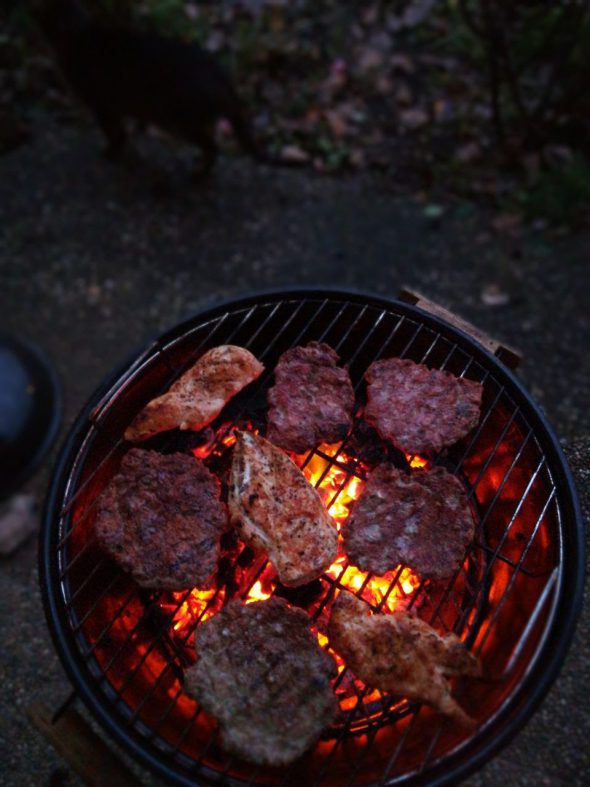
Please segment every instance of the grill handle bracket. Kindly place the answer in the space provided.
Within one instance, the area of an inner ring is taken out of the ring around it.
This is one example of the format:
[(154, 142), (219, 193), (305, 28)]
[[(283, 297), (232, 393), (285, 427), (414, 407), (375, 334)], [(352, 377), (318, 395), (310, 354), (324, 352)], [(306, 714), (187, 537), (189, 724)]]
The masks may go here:
[(87, 787), (103, 787), (107, 784), (111, 787), (141, 787), (140, 783), (118, 756), (115, 751), (103, 741), (84, 718), (73, 707), (74, 694), (69, 696), (56, 713), (52, 713), (42, 704), (35, 704), (28, 708), (29, 719), (56, 751), (79, 776)]
[(553, 591), (559, 578), (560, 571), (557, 567), (551, 573), (543, 590), (540, 595), (523, 632), (519, 640), (516, 644), (501, 676), (500, 680), (507, 680), (517, 663), (524, 650), (528, 640), (542, 612), (550, 599), (554, 599)]
[(522, 357), (520, 353), (514, 349), (506, 346), (489, 336), (480, 329), (437, 303), (408, 288), (402, 288), (399, 293), (399, 299), (426, 311), (466, 333), (473, 339), (494, 355), (510, 369), (515, 370), (520, 364)]

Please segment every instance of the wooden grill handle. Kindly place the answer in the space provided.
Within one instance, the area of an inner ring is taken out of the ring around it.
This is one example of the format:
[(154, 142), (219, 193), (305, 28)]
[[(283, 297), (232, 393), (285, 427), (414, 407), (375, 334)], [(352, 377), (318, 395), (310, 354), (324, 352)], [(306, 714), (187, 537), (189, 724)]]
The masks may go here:
[(141, 784), (117, 755), (97, 734), (83, 717), (70, 705), (60, 712), (57, 718), (49, 712), (47, 708), (41, 704), (35, 704), (28, 708), (29, 719), (73, 770), (79, 775), (87, 787), (141, 787)]
[(426, 311), (466, 333), (511, 369), (517, 369), (522, 359), (521, 354), (513, 348), (509, 347), (490, 337), (484, 332), (467, 321), (433, 301), (407, 288), (402, 288), (399, 293), (399, 299)]

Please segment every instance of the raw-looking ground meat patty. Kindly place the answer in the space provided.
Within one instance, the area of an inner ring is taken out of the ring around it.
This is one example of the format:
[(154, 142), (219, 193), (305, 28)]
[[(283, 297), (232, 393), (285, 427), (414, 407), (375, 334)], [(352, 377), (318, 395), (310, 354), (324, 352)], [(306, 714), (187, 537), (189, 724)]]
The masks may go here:
[(157, 452), (134, 448), (125, 455), (118, 472), (98, 498), (95, 528), (99, 543), (142, 587), (175, 590), (182, 590), (205, 585), (216, 569), (220, 550), (220, 538), (228, 525), (226, 508), (219, 498), (221, 485), (201, 462), (185, 454), (162, 455)]
[(419, 364), (409, 360), (392, 358), (373, 362), (365, 374), (368, 401), (364, 413), (365, 419), (376, 428), (382, 438), (391, 442), (408, 453), (415, 454), (430, 450), (439, 450), (458, 441), (477, 425), (479, 418), (483, 386), (479, 383)]
[(323, 651), (309, 629), (310, 618), (302, 610), (291, 608), (281, 599), (273, 597), (265, 601), (244, 605), (236, 599), (197, 629), (195, 644), (198, 662), (185, 673), (185, 688), (219, 724), (222, 744), (225, 749), (247, 760), (267, 765), (285, 765), (296, 759), (317, 740), (322, 731), (333, 720), (337, 705), (330, 681), (336, 674), (336, 667), (331, 657)]
[(363, 570), (381, 575), (401, 563), (411, 567), (423, 578), (441, 579), (448, 577), (458, 568), (474, 535), (474, 521), (465, 490), (461, 482), (442, 467), (436, 467), (428, 471), (421, 470), (408, 474), (385, 462), (370, 474), (366, 486), (342, 529), (345, 550), (352, 564)]
[(275, 370), (275, 384), (268, 392), (267, 438), (275, 444), (288, 450), (301, 453), (323, 441), (334, 442), (343, 439), (351, 427), (355, 397), (348, 371), (336, 365), (339, 359), (337, 353), (327, 344), (312, 342), (304, 347), (296, 347), (286, 352), (280, 357)]

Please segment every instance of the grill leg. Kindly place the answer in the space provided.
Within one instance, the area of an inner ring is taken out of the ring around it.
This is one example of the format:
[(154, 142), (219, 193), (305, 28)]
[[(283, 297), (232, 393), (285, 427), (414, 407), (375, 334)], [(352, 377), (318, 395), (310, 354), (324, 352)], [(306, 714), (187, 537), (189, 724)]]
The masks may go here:
[(118, 757), (116, 753), (97, 735), (87, 722), (71, 705), (75, 695), (69, 697), (61, 708), (53, 715), (43, 704), (33, 704), (27, 711), (29, 719), (73, 770), (77, 773), (88, 787), (103, 787), (107, 784), (111, 787), (141, 787), (140, 783)]

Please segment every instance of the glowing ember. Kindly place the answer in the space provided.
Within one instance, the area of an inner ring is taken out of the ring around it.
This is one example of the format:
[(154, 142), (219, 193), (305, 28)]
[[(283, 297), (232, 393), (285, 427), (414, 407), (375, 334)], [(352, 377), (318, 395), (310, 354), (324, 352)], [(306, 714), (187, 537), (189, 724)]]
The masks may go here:
[(384, 609), (392, 611), (414, 593), (420, 584), (420, 579), (408, 568), (403, 568), (399, 574), (400, 566), (380, 576), (375, 576), (361, 571), (350, 565), (342, 573), (347, 562), (345, 557), (339, 557), (326, 573), (342, 585), (357, 593), (362, 590), (362, 596), (370, 603), (374, 605), (382, 604)]
[(227, 447), (230, 447), (235, 444), (236, 440), (236, 436), (233, 432), (232, 433), (228, 435), (222, 439), (222, 444)]
[[(221, 425), (214, 436), (202, 445), (198, 446), (192, 450), (193, 455), (199, 459), (205, 459), (212, 455), (221, 456), (227, 448), (233, 446), (236, 441), (236, 437), (231, 422), (228, 422)], [(258, 433), (258, 430), (254, 430), (254, 433)], [(226, 435), (220, 439), (220, 435)]]
[[(213, 615), (221, 606), (225, 595), (223, 590), (194, 588), (176, 611), (172, 619), (172, 629), (179, 634), (183, 634), (196, 623), (205, 621)], [(166, 611), (172, 611), (186, 594), (182, 592), (174, 592), (170, 594), (176, 603), (162, 603), (161, 607)], [(209, 603), (218, 593), (214, 603)]]
[[(310, 460), (303, 468), (303, 472), (310, 483), (316, 487), (325, 505), (329, 506), (328, 512), (335, 521), (339, 531), (342, 523), (349, 515), (349, 505), (358, 498), (362, 490), (362, 481), (356, 476), (349, 473), (338, 464), (333, 464), (322, 479), (322, 476), (330, 465), (329, 461), (317, 454), (313, 454)], [(339, 462), (348, 466), (354, 466), (354, 462), (344, 454), (339, 457)], [(319, 446), (319, 449), (329, 455), (335, 454), (335, 446)], [(297, 457), (301, 460), (304, 457)], [(303, 464), (302, 460), (298, 464)]]
[(192, 452), (196, 458), (200, 459), (204, 459), (208, 457), (211, 453), (213, 449), (213, 445), (208, 443), (202, 446), (193, 449)]
[(268, 593), (263, 588), (262, 582), (259, 579), (252, 587), (249, 592), (245, 600), (245, 604), (264, 600), (270, 598), (274, 589), (273, 585)]
[(406, 453), (405, 455), (407, 460), (412, 468), (424, 468), (429, 469), (431, 463), (426, 459), (418, 455), (412, 455)]

